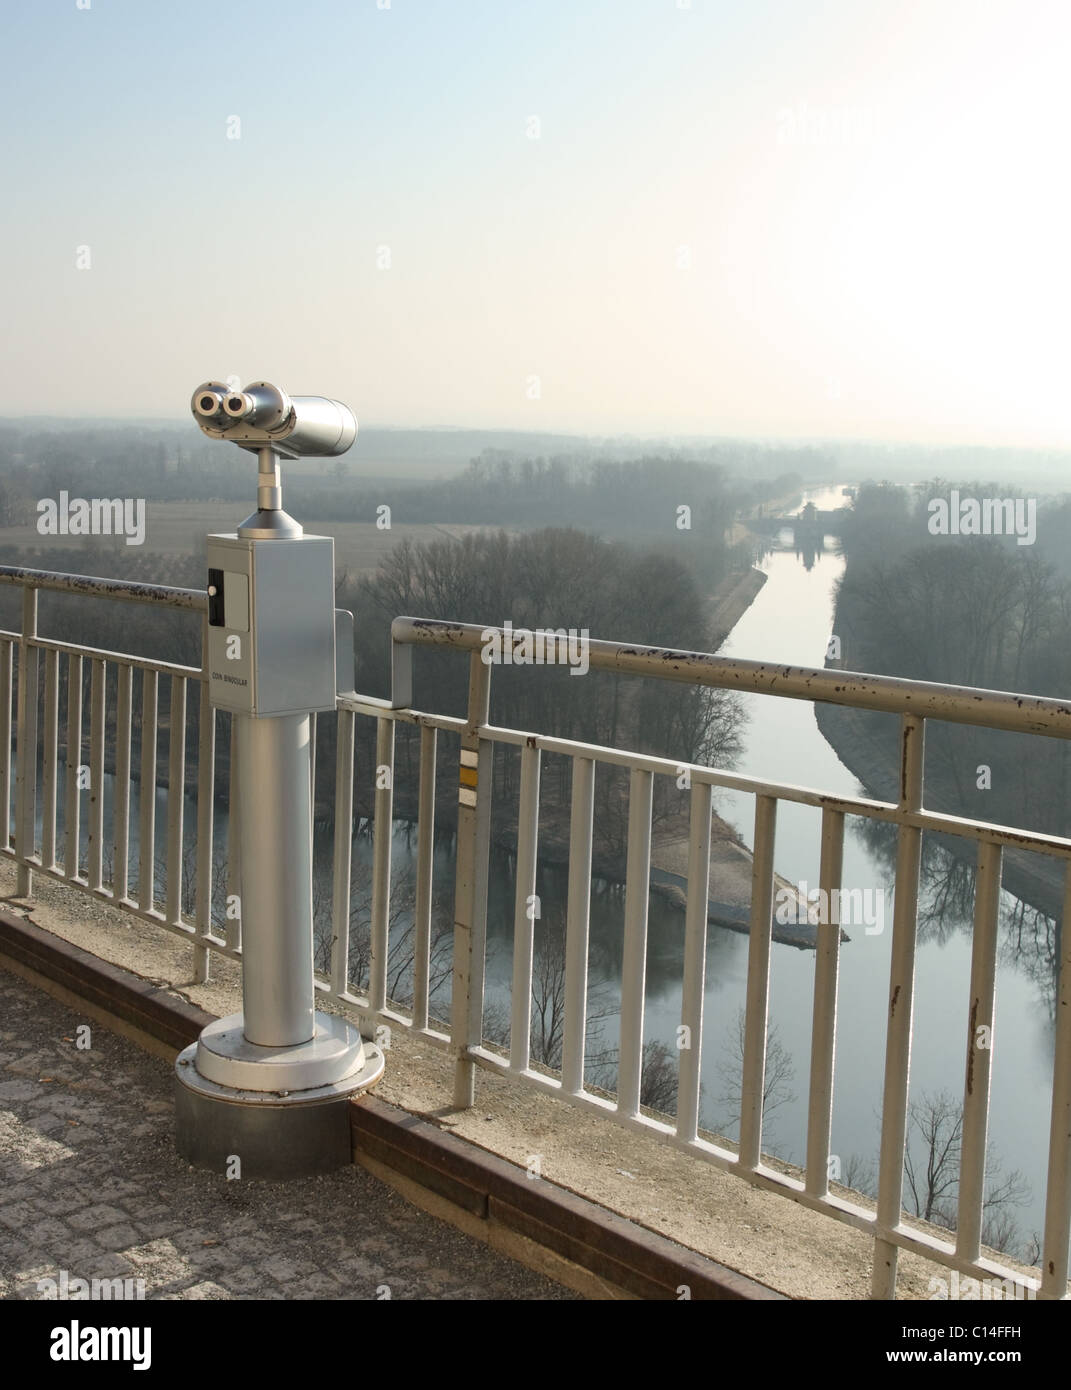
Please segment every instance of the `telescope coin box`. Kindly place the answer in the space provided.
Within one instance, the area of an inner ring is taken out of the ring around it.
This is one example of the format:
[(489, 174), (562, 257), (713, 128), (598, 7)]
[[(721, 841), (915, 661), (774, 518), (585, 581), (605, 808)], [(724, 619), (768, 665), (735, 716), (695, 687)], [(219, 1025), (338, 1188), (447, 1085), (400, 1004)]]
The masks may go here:
[(336, 693), (333, 539), (308, 535), (297, 538), (247, 539), (232, 533), (207, 536), (209, 619), (209, 689), (211, 703), (217, 708), (261, 717), (334, 710)]

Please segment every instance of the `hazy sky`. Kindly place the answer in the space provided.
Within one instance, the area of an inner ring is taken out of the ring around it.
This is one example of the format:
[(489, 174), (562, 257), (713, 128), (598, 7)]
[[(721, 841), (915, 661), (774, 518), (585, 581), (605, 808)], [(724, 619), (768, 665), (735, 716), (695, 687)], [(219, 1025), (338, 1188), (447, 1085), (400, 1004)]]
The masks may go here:
[(206, 2), (199, 0), (8, 0), (0, 9), (1, 103), (6, 131), (0, 325), (0, 414), (183, 415), (194, 387), (209, 376), (271, 379), (292, 392), (338, 395), (368, 424), (485, 426), (615, 433), (745, 433), (1068, 446), (1071, 297), (1067, 83), (1071, 6), (1064, 0), (389, 0)]

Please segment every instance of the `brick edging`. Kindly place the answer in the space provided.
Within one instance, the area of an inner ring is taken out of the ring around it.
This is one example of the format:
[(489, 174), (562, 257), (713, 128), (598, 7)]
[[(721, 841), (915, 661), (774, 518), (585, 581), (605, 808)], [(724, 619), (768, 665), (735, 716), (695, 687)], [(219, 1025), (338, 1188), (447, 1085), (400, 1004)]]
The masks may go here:
[(85, 999), (87, 1003), (103, 1010), (178, 1051), (195, 1041), (203, 1028), (214, 1019), (213, 1015), (175, 996), (169, 989), (148, 981), (98, 957), (0, 907), (0, 956), (4, 955)]
[(784, 1300), (784, 1295), (564, 1188), (543, 1177), (531, 1180), (526, 1169), (440, 1128), (428, 1120), (368, 1095), (351, 1103), (351, 1128), (355, 1155), (368, 1155), (472, 1214), (507, 1227), (640, 1299), (678, 1299), (684, 1285), (691, 1300)]
[[(350, 1104), (354, 1159), (367, 1156), (472, 1215), (512, 1230), (632, 1295), (644, 1299), (678, 1299), (680, 1286), (687, 1286), (689, 1298), (704, 1300), (783, 1300), (785, 1296), (544, 1178), (530, 1180), (526, 1169), (445, 1131), (422, 1117), (367, 1094)], [(178, 1052), (191, 1043), (215, 1016), (177, 997), (166, 989), (103, 960), (0, 907), (0, 953)]]

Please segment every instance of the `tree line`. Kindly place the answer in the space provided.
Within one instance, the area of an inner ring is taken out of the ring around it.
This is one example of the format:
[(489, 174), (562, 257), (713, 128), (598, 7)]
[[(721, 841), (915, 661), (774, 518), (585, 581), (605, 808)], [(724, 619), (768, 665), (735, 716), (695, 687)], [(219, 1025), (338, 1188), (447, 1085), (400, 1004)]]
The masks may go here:
[[(844, 668), (930, 681), (1064, 698), (1071, 687), (1071, 586), (1066, 549), (1071, 533), (1071, 511), (1066, 499), (1037, 500), (1037, 542), (1021, 546), (1014, 535), (934, 535), (928, 528), (931, 500), (949, 496), (953, 485), (938, 478), (915, 488), (873, 483), (860, 488), (846, 522), (842, 541), (846, 565), (838, 590), (834, 625)], [(936, 809), (1068, 835), (1071, 751), (1065, 741), (932, 721), (927, 722), (927, 802)], [(963, 497), (1015, 498), (1016, 489), (970, 482), (955, 485)], [(891, 746), (893, 720), (881, 715), (866, 718), (875, 739)]]

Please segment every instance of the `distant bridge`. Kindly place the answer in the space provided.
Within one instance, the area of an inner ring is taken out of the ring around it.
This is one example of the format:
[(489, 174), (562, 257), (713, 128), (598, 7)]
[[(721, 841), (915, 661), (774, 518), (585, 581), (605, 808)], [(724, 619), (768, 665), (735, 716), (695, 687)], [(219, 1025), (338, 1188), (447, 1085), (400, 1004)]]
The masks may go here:
[(799, 538), (831, 535), (839, 539), (842, 535), (845, 519), (850, 511), (848, 507), (829, 510), (814, 510), (811, 516), (805, 518), (802, 514), (755, 516), (742, 520), (743, 524), (757, 534), (774, 535), (783, 530), (790, 530)]

